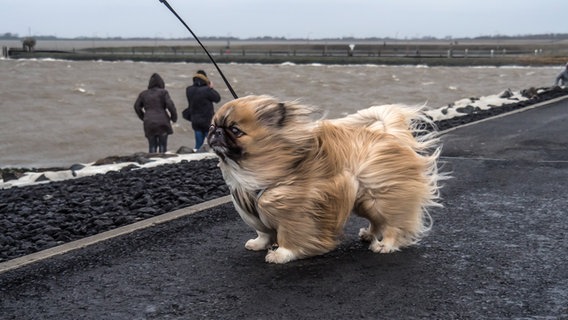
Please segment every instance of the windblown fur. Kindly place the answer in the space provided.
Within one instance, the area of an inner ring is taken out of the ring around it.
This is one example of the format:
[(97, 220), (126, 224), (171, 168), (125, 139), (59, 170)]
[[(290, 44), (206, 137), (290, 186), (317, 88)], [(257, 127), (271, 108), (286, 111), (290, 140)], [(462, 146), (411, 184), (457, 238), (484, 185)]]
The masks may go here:
[(258, 236), (246, 242), (245, 247), (250, 250), (268, 250), (266, 262), (281, 263), (326, 253), (334, 249), (337, 245), (345, 224), (351, 212), (369, 220), (369, 226), (360, 230), (359, 235), (362, 240), (370, 242), (372, 252), (388, 253), (416, 243), (432, 227), (427, 208), (438, 205), (438, 182), (441, 177), (436, 169), (439, 152), (438, 141), (433, 134), (415, 135), (419, 130), (418, 124), (427, 121), (419, 109), (398, 105), (375, 106), (340, 119), (329, 120), (313, 119), (319, 110), (293, 102), (280, 102), (269, 96), (248, 96), (227, 103), (216, 112), (208, 137), (208, 143), (219, 157), (223, 176), (230, 189), (236, 209), (245, 222), (257, 231)]

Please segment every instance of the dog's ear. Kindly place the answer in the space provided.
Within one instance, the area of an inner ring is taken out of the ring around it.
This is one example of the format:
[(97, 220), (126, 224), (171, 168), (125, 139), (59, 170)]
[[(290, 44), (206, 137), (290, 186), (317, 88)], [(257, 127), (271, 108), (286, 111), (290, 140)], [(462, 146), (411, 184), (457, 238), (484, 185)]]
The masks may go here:
[(271, 127), (282, 127), (285, 125), (288, 114), (286, 104), (281, 102), (277, 103), (271, 103), (263, 105), (258, 106), (256, 111), (258, 120), (263, 125)]

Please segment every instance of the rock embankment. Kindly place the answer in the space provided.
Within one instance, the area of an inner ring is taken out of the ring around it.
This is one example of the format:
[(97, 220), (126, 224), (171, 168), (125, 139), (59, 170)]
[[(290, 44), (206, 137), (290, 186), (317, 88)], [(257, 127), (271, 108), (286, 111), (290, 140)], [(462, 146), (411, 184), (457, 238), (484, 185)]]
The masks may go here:
[(198, 161), (184, 161), (174, 164), (167, 164), (156, 167), (131, 170), (114, 171), (81, 178), (0, 190), (0, 258), (1, 262), (42, 250), (168, 212), (227, 195), (229, 191), (222, 178), (217, 159), (205, 159)]

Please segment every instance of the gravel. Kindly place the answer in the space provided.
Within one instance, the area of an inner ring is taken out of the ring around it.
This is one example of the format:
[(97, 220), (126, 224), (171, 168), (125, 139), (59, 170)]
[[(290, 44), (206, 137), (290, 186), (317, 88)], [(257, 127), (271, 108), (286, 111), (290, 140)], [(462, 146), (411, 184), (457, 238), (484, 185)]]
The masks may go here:
[(113, 171), (107, 173), (70, 180), (0, 190), (0, 262), (29, 254), (88, 236), (94, 235), (121, 226), (230, 194), (217, 165), (218, 159), (206, 159), (198, 161), (184, 161), (174, 164), (167, 164), (156, 167), (133, 170)]
[[(0, 190), (0, 263), (65, 243), (93, 235), (135, 222), (206, 201), (228, 195), (229, 191), (222, 178), (217, 159), (205, 159), (197, 161), (187, 161), (150, 168), (133, 169), (129, 166), (120, 171), (113, 171), (103, 174), (63, 181)], [(568, 94), (568, 89), (551, 88), (525, 101), (483, 111), (472, 109), (470, 113), (461, 117), (437, 122), (438, 129), (442, 130), (524, 107)]]

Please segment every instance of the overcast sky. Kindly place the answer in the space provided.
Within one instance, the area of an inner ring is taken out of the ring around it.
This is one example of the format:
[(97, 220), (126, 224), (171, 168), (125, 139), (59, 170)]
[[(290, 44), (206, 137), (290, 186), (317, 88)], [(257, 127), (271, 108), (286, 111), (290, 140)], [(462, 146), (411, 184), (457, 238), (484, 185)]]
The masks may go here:
[[(474, 37), (482, 35), (519, 35), (549, 33), (568, 33), (568, 0), (350, 0), (167, 0), (171, 5), (199, 37), (214, 36), (231, 36), (243, 39), (263, 36), (312, 39), (347, 37), (377, 37), (420, 38), (425, 36), (444, 37)], [(52, 35), (63, 38), (88, 37), (140, 37), (185, 38), (192, 36), (160, 0), (0, 0), (0, 34), (11, 33), (21, 36), (36, 35)]]

